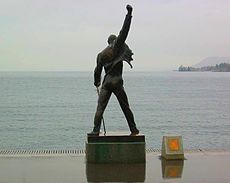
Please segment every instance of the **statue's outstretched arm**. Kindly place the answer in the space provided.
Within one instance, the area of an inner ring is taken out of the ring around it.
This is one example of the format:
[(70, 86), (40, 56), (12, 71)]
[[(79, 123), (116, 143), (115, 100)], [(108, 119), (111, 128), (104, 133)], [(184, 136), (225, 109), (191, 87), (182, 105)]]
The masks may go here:
[(128, 5), (126, 7), (127, 11), (127, 15), (126, 16), (121, 30), (118, 36), (115, 44), (114, 47), (118, 52), (119, 50), (122, 46), (124, 43), (126, 39), (127, 38), (131, 23), (132, 15), (132, 10), (133, 10), (132, 6)]

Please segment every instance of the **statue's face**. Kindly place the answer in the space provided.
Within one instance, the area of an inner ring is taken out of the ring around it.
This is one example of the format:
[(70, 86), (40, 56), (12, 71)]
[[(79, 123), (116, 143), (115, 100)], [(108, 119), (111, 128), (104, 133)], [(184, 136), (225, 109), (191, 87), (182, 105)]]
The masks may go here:
[(110, 44), (117, 38), (115, 34), (114, 36), (113, 34), (109, 36), (108, 39), (108, 44)]

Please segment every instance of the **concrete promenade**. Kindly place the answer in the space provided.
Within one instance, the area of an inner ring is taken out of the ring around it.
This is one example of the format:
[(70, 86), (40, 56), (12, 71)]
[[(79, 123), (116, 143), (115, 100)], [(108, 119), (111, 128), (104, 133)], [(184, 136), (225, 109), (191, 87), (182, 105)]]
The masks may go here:
[(97, 165), (87, 165), (85, 162), (85, 157), (84, 153), (64, 153), (49, 153), (45, 152), (35, 153), (20, 152), (2, 153), (0, 155), (0, 183), (73, 183), (96, 182), (136, 182), (159, 183), (165, 182), (172, 183), (176, 182), (181, 183), (230, 183), (230, 153), (229, 149), (224, 151), (189, 151), (185, 153), (186, 160), (181, 162), (175, 161), (166, 162), (159, 159), (160, 152), (147, 151), (146, 158), (146, 164), (111, 165), (107, 164)]

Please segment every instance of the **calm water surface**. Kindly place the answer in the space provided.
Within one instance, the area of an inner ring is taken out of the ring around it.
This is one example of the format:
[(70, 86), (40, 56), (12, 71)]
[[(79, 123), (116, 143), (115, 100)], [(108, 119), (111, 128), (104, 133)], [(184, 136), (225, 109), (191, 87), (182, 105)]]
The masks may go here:
[[(0, 72), (0, 149), (75, 149), (84, 149), (84, 145), (86, 138), (86, 133), (92, 130), (93, 123), (93, 119), (96, 107), (97, 97), (96, 91), (93, 85), (93, 72)], [(130, 73), (124, 73), (125, 87), (128, 94), (130, 105), (134, 113), (136, 122), (141, 132), (145, 134), (148, 148), (161, 148), (162, 135), (182, 135), (185, 148), (194, 149), (200, 148), (213, 149), (230, 149), (230, 73), (223, 73), (207, 72), (201, 73), (189, 72), (160, 72), (148, 73), (132, 72)], [(115, 97), (113, 95), (104, 114), (107, 131), (128, 131), (127, 123)]]

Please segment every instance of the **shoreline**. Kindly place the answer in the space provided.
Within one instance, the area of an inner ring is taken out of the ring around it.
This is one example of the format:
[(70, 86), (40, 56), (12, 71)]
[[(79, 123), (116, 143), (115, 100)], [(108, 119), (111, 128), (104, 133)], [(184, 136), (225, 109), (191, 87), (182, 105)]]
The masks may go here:
[[(74, 149), (70, 150), (0, 150), (0, 158), (9, 157), (67, 157), (65, 156), (80, 157), (85, 156), (85, 150), (81, 150)], [(185, 149), (184, 152), (185, 156), (188, 155), (194, 154), (205, 155), (219, 154), (220, 155), (225, 154), (229, 154), (230, 156), (230, 149)], [(157, 149), (149, 148), (150, 149), (146, 149), (146, 155), (156, 155), (160, 156), (161, 152), (161, 149)]]

